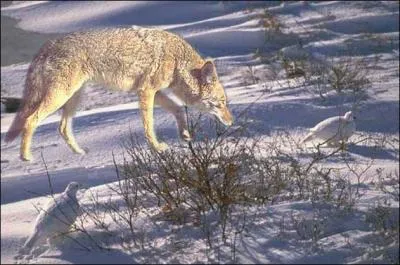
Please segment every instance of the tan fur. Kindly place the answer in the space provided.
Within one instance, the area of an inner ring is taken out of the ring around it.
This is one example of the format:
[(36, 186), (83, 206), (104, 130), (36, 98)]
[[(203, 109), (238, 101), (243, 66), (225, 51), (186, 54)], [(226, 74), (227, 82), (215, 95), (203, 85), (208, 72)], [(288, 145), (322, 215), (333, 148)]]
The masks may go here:
[(72, 33), (58, 39), (49, 41), (42, 46), (30, 66), (26, 80), (22, 106), (6, 136), (6, 141), (12, 141), (22, 131), (21, 156), (22, 160), (31, 160), (32, 156), (30, 150), (32, 135), (40, 122), (59, 108), (63, 109), (59, 130), (62, 136), (72, 150), (78, 153), (85, 153), (76, 142), (72, 132), (72, 120), (79, 98), (79, 90), (85, 82), (90, 81), (98, 82), (110, 87), (125, 91), (137, 91), (146, 138), (155, 149), (160, 151), (166, 149), (167, 145), (158, 141), (153, 128), (153, 108), (155, 103), (175, 115), (181, 137), (186, 140), (191, 140), (183, 112), (180, 106), (159, 91), (168, 87), (172, 89), (173, 93), (186, 103), (214, 115), (222, 122), (227, 125), (232, 124), (232, 117), (226, 105), (226, 98), (224, 90), (218, 79), (214, 64), (210, 61), (202, 59), (198, 54), (188, 43), (178, 36), (163, 30), (149, 29), (118, 28)]

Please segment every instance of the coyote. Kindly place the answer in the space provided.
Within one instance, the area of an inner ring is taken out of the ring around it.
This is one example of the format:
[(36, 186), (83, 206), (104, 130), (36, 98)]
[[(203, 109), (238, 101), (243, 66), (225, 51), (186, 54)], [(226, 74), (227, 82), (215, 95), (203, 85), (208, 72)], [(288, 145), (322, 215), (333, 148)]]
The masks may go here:
[(60, 38), (48, 41), (42, 46), (29, 67), (24, 88), (22, 104), (5, 138), (6, 142), (13, 141), (22, 131), (22, 137), (20, 151), (20, 159), (28, 161), (32, 159), (30, 149), (33, 133), (40, 122), (58, 109), (62, 107), (62, 115), (59, 128), (59, 132), (66, 142), (75, 153), (85, 154), (84, 150), (77, 144), (72, 131), (72, 119), (79, 101), (81, 86), (88, 81), (93, 81), (124, 91), (136, 91), (139, 101), (139, 105), (144, 126), (145, 135), (150, 145), (158, 151), (162, 151), (169, 147), (166, 144), (157, 140), (153, 126), (153, 109), (154, 103), (160, 106), (175, 116), (179, 133), (183, 140), (190, 141), (191, 137), (188, 131), (184, 110), (176, 103), (161, 91), (166, 88), (170, 88), (175, 95), (187, 105), (191, 105), (202, 111), (215, 115), (222, 123), (228, 126), (232, 124), (233, 118), (226, 104), (226, 96), (223, 87), (219, 81), (215, 67), (211, 60), (202, 58), (187, 42), (177, 35), (163, 30), (142, 28), (112, 28), (83, 32), (71, 33)]

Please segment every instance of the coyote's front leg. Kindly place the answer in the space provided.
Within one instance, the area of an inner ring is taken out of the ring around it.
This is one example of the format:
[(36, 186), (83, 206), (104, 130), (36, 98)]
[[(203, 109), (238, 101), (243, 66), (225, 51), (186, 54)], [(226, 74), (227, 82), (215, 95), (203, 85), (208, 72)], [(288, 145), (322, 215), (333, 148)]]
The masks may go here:
[(168, 145), (162, 142), (158, 142), (157, 138), (154, 132), (153, 112), (154, 104), (154, 99), (156, 91), (153, 91), (146, 88), (138, 92), (139, 100), (139, 104), (142, 116), (145, 133), (145, 135), (148, 141), (153, 148), (158, 151), (163, 151), (168, 148)]
[(164, 109), (174, 115), (177, 122), (178, 127), (178, 131), (181, 138), (186, 141), (191, 141), (192, 139), (190, 135), (186, 119), (185, 113), (181, 106), (177, 104), (171, 99), (166, 95), (162, 92), (160, 91), (156, 93), (155, 98), (155, 103), (159, 105)]

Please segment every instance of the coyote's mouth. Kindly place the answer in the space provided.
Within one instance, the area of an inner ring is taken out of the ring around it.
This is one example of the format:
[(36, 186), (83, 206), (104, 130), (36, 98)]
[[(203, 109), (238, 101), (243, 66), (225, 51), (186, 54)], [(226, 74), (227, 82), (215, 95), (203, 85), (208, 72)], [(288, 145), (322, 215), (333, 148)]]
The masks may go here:
[(210, 113), (214, 115), (220, 122), (226, 126), (231, 126), (233, 123), (232, 119), (228, 119), (223, 116), (220, 112), (216, 111), (211, 111)]

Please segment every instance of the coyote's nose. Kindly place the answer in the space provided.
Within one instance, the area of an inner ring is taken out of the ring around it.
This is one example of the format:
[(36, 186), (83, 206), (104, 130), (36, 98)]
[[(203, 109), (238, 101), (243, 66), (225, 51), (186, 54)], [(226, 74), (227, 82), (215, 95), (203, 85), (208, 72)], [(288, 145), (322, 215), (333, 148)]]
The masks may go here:
[(229, 110), (227, 108), (226, 111), (224, 113), (224, 124), (228, 126), (231, 126), (233, 123), (233, 117)]

